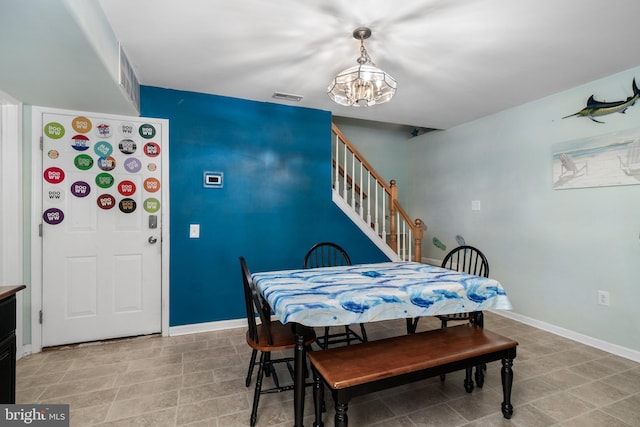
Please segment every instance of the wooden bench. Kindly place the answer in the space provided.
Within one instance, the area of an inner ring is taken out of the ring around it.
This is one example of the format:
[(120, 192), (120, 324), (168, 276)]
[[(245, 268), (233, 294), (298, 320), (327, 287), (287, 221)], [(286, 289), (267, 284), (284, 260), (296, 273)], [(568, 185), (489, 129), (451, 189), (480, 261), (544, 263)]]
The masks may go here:
[(464, 388), (470, 393), (473, 389), (473, 381), (469, 385), (472, 367), (497, 360), (502, 360), (501, 374), (503, 393), (502, 412), (504, 417), (510, 419), (513, 413), (513, 407), (510, 401), (513, 376), (512, 367), (516, 352), (517, 342), (472, 324), (456, 326), (341, 347), (309, 352), (308, 356), (314, 372), (315, 427), (323, 427), (322, 418), (323, 387), (322, 381), (330, 387), (335, 404), (335, 427), (348, 427), (347, 409), (349, 400), (353, 397), (464, 369), (468, 372)]

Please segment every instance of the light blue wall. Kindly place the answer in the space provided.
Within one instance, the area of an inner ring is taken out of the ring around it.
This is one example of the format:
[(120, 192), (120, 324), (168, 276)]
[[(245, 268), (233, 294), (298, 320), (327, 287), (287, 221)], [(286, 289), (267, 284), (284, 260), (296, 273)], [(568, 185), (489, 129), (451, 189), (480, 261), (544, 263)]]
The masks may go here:
[[(169, 119), (170, 205), (171, 224), (170, 249), (170, 326), (243, 318), (244, 314), (242, 287), (238, 257), (245, 256), (252, 271), (301, 268), (306, 251), (317, 241), (335, 241), (347, 250), (353, 263), (376, 262), (388, 260), (331, 201), (331, 117), (330, 112), (150, 87), (141, 87), (142, 116)], [(224, 173), (224, 189), (203, 189), (203, 171), (219, 171)], [(189, 239), (189, 224), (201, 224), (201, 238)]]
[[(552, 144), (629, 129), (640, 129), (640, 103), (628, 109), (626, 113), (604, 116), (602, 125), (580, 117), (560, 118), (579, 111), (593, 92), (599, 100), (613, 101), (625, 99), (632, 94), (631, 84), (634, 77), (640, 81), (640, 67), (583, 86), (444, 131), (431, 132), (411, 140), (409, 148), (410, 200), (409, 213), (424, 220), (428, 226), (423, 245), (424, 256), (442, 259), (444, 253), (430, 242), (435, 235), (450, 248), (457, 246), (455, 236), (460, 233), (468, 243), (480, 247), (489, 259), (492, 276), (505, 286), (516, 313), (588, 336), (635, 350), (640, 350), (640, 317), (637, 312), (640, 294), (640, 185), (564, 190), (552, 190)], [(597, 306), (597, 290), (610, 291), (610, 307)], [(481, 200), (481, 211), (471, 211), (471, 200)]]

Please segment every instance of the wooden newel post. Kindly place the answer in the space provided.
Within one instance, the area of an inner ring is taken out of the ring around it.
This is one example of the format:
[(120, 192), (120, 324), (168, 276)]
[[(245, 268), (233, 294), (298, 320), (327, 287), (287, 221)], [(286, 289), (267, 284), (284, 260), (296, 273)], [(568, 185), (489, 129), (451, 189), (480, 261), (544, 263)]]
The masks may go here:
[(395, 180), (390, 180), (390, 199), (389, 203), (390, 219), (390, 231), (389, 240), (388, 244), (394, 252), (398, 253), (397, 238), (397, 222), (396, 218), (397, 210), (396, 205), (398, 197), (398, 191)]
[(421, 262), (422, 257), (421, 256), (421, 244), (423, 237), (424, 232), (423, 223), (421, 219), (415, 219), (414, 240), (414, 252), (415, 256), (414, 260), (417, 262)]

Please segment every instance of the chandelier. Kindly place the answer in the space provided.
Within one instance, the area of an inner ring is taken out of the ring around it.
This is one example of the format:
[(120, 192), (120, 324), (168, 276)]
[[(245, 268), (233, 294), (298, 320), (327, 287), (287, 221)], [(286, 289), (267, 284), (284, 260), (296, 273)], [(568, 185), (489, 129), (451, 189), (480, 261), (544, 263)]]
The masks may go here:
[(339, 73), (328, 86), (328, 96), (335, 102), (343, 106), (365, 107), (383, 103), (388, 101), (394, 96), (397, 86), (395, 79), (385, 72), (374, 65), (364, 46), (364, 40), (371, 36), (371, 29), (364, 27), (359, 27), (353, 31), (353, 38), (360, 40), (360, 56), (357, 60), (358, 64)]

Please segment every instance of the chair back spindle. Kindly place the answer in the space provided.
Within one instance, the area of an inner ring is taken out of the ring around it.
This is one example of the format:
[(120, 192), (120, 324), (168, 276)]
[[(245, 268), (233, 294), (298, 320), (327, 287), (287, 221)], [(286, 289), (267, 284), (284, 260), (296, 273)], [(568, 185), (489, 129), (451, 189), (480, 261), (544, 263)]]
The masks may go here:
[(345, 250), (337, 244), (330, 242), (321, 242), (314, 245), (306, 254), (304, 260), (303, 268), (331, 267), (338, 266), (351, 265), (351, 261)]
[[(257, 291), (244, 257), (240, 257), (240, 261), (244, 286), (245, 302), (249, 333), (250, 338), (255, 342), (259, 342), (260, 331), (266, 338), (269, 345), (273, 345), (273, 340), (270, 333), (269, 325), (271, 321), (270, 316), (270, 309), (268, 305)], [(256, 321), (256, 313), (261, 321), (259, 326)]]
[(442, 267), (478, 276), (489, 277), (489, 265), (487, 260), (483, 253), (475, 247), (467, 245), (463, 245), (453, 249), (453, 250), (446, 255), (442, 263)]

